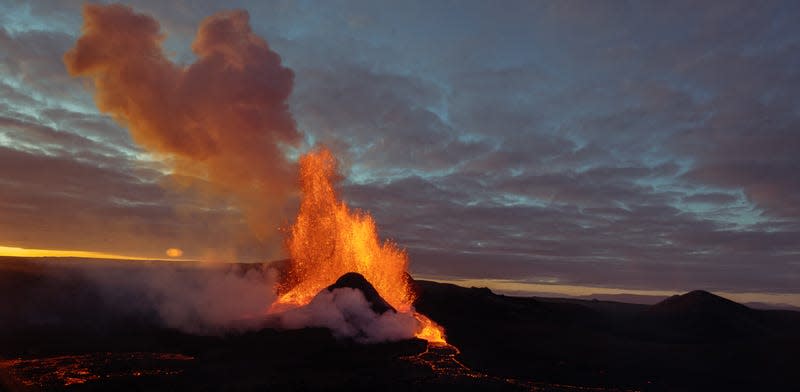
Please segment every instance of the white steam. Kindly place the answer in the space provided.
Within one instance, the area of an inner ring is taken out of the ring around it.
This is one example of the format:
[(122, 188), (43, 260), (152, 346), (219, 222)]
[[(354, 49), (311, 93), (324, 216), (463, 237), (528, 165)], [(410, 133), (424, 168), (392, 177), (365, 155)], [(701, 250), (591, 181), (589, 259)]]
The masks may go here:
[[(420, 325), (412, 313), (398, 313), (390, 310), (378, 315), (360, 290), (347, 287), (336, 288), (332, 292), (324, 289), (307, 305), (275, 314), (267, 314), (276, 297), (277, 271), (266, 265), (222, 264), (186, 264), (81, 260), (66, 262), (25, 262), (12, 271), (6, 271), (7, 285), (16, 282), (29, 282), (4, 291), (11, 295), (0, 308), (0, 330), (10, 328), (23, 329), (40, 326), (59, 326), (96, 329), (101, 332), (122, 322), (173, 328), (192, 334), (211, 335), (266, 328), (295, 329), (310, 327), (328, 328), (336, 338), (349, 338), (362, 343), (392, 341), (412, 338)], [(23, 307), (13, 306), (25, 302)]]
[(341, 287), (331, 291), (323, 290), (308, 305), (287, 311), (279, 315), (281, 326), (288, 329), (294, 329), (308, 327), (324, 327), (330, 329), (335, 337), (346, 338), (352, 338), (357, 341), (365, 343), (400, 340), (413, 338), (418, 327), (418, 322), (411, 313), (400, 313), (389, 310), (380, 315), (374, 312), (361, 291), (353, 288)]
[(221, 264), (195, 267), (161, 265), (139, 268), (85, 269), (86, 276), (95, 283), (107, 301), (113, 301), (116, 306), (132, 306), (144, 311), (155, 313), (163, 325), (194, 334), (214, 334), (233, 329), (254, 329), (263, 319), (265, 311), (275, 299), (274, 289), (277, 275), (274, 270), (260, 265), (245, 266), (236, 264), (226, 265)]

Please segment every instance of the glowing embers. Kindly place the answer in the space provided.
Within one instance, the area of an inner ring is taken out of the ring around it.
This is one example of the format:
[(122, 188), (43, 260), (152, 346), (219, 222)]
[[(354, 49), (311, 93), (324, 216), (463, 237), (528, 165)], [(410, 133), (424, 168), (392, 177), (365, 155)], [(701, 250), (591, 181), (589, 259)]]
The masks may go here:
[(322, 149), (305, 155), (300, 162), (300, 177), (302, 197), (299, 213), (290, 231), (287, 243), (291, 258), (291, 264), (280, 301), (301, 304), (307, 303), (323, 289), (348, 272), (356, 272), (364, 276), (378, 291), (383, 298), (397, 310), (408, 311), (414, 298), (406, 274), (408, 262), (406, 254), (390, 241), (380, 242), (375, 224), (371, 216), (361, 211), (352, 211), (338, 198), (333, 183), (336, 173), (336, 160), (328, 150)]
[(414, 296), (407, 271), (408, 259), (404, 251), (388, 240), (381, 242), (373, 218), (366, 212), (351, 209), (339, 199), (334, 184), (337, 178), (337, 166), (335, 157), (327, 149), (318, 149), (303, 156), (300, 161), (300, 183), (302, 198), (298, 215), (288, 234), (287, 245), (291, 258), (289, 267), (280, 289), (279, 298), (273, 306), (272, 311), (281, 311), (309, 304), (323, 290), (345, 274), (353, 272), (360, 274), (376, 289), (380, 296), (399, 313), (412, 314), (419, 324), (416, 336), (431, 341), (444, 341), (444, 330), (426, 317), (413, 311), (412, 307)]
[(168, 376), (183, 374), (181, 363), (195, 359), (186, 355), (175, 353), (163, 353), (141, 352), (119, 353), (102, 352), (78, 355), (71, 355), (32, 359), (16, 359), (0, 361), (0, 368), (6, 369), (25, 387), (48, 388), (60, 386), (68, 386), (90, 382), (121, 378), (151, 376)]

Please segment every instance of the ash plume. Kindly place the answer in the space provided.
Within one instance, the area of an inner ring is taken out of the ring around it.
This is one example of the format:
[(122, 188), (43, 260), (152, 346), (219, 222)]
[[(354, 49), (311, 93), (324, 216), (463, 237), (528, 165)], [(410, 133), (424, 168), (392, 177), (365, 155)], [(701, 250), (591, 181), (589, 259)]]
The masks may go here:
[[(287, 148), (298, 148), (302, 138), (286, 103), (293, 86), (293, 71), (282, 65), (280, 56), (269, 48), (267, 42), (252, 32), (246, 11), (227, 11), (210, 16), (201, 23), (192, 48), (198, 60), (186, 66), (173, 63), (161, 48), (165, 37), (155, 19), (123, 5), (84, 5), (82, 34), (75, 46), (63, 56), (70, 75), (87, 78), (93, 83), (96, 106), (128, 129), (137, 143), (171, 164), (177, 177), (196, 178), (211, 183), (220, 194), (233, 196), (257, 237), (265, 243), (282, 244), (279, 226), (287, 221), (283, 211), (296, 192), (297, 165), (287, 157)], [(322, 224), (335, 215), (347, 222), (340, 225), (322, 225), (309, 231), (295, 225), (292, 232), (293, 282), (302, 302), (280, 314), (267, 314), (276, 300), (276, 275), (265, 270), (220, 271), (208, 268), (185, 269), (164, 267), (132, 271), (87, 269), (82, 277), (102, 299), (137, 304), (143, 314), (154, 314), (160, 324), (192, 333), (217, 333), (233, 329), (327, 327), (337, 336), (370, 342), (411, 338), (420, 325), (410, 309), (412, 298), (406, 279), (407, 256), (392, 243), (379, 243), (374, 222), (367, 214), (351, 212), (333, 191), (334, 157), (328, 152), (306, 155), (303, 176), (317, 179), (304, 181), (305, 203), (297, 220)], [(347, 287), (324, 289), (333, 280), (372, 259), (381, 259), (360, 270), (389, 296), (388, 300), (402, 307), (401, 311), (376, 312), (362, 290)], [(340, 245), (359, 252), (329, 256), (330, 236), (337, 236)], [(320, 184), (323, 195), (312, 194)], [(297, 266), (312, 265), (308, 270)]]
[(242, 10), (217, 13), (207, 18), (201, 23), (192, 46), (197, 61), (186, 66), (173, 63), (161, 48), (165, 36), (156, 20), (148, 15), (136, 13), (129, 7), (117, 4), (107, 5), (86, 4), (83, 10), (84, 23), (81, 36), (74, 47), (63, 56), (69, 75), (87, 78), (93, 82), (95, 102), (100, 111), (108, 114), (128, 129), (137, 143), (171, 163), (177, 178), (198, 178), (210, 182), (221, 194), (234, 196), (239, 208), (260, 241), (280, 247), (279, 225), (286, 221), (284, 210), (295, 189), (296, 165), (286, 157), (285, 148), (298, 146), (301, 138), (287, 103), (293, 84), (294, 72), (282, 65), (280, 56), (270, 48), (266, 41), (252, 32), (248, 13)]

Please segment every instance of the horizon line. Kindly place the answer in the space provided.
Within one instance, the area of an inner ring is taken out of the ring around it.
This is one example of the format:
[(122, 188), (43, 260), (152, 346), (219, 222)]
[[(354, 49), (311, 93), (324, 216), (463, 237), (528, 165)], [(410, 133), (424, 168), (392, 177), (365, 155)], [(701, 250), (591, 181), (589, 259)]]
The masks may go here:
[[(608, 295), (622, 295), (656, 297), (667, 297), (686, 293), (695, 289), (641, 289), (614, 287), (599, 285), (564, 284), (541, 282), (528, 282), (519, 280), (492, 278), (462, 278), (450, 276), (438, 276), (427, 274), (414, 274), (416, 279), (429, 280), (437, 282), (455, 284), (461, 286), (486, 287), (496, 293), (515, 296), (565, 296), (573, 298), (583, 298)], [(217, 263), (238, 263), (230, 261), (206, 261), (194, 259), (175, 258), (143, 257), (93, 251), (46, 249), (0, 246), (0, 257), (43, 258), (68, 258), (125, 261), (153, 261), (176, 262)], [(759, 303), (800, 308), (800, 293), (784, 293), (717, 290), (700, 288), (740, 303)]]

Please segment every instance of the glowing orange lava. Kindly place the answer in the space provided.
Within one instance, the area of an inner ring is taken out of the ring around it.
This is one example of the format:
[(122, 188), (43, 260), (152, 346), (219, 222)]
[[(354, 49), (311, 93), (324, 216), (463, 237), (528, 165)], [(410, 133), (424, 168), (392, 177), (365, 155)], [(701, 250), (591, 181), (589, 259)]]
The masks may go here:
[[(339, 199), (333, 183), (337, 175), (336, 159), (328, 149), (319, 149), (303, 156), (300, 160), (300, 177), (302, 198), (298, 216), (289, 233), (287, 245), (291, 259), (287, 275), (281, 288), (282, 293), (276, 304), (278, 308), (304, 305), (308, 303), (322, 290), (347, 272), (357, 272), (364, 276), (387, 302), (400, 312), (413, 312), (412, 305), (414, 296), (407, 274), (408, 258), (404, 251), (389, 240), (380, 242), (374, 220), (368, 213), (351, 209)], [(414, 313), (421, 326), (417, 337), (430, 341), (444, 341), (444, 330), (425, 316)]]
[(447, 344), (444, 333), (444, 329), (424, 315), (415, 312), (414, 315), (421, 325), (420, 330), (416, 332), (416, 337), (427, 341), (434, 344)]

